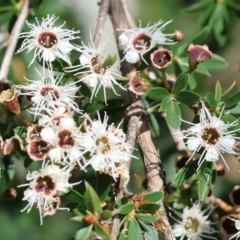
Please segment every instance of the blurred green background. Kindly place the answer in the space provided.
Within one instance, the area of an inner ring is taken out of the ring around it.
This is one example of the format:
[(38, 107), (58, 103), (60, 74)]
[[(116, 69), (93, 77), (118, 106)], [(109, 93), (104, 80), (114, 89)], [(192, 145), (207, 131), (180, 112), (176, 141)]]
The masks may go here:
[[(18, 190), (18, 198), (12, 201), (0, 203), (0, 240), (17, 240), (21, 239), (36, 240), (66, 240), (70, 239), (78, 228), (78, 223), (69, 220), (73, 215), (65, 211), (59, 211), (54, 216), (44, 218), (44, 224), (40, 227), (39, 215), (37, 210), (33, 208), (30, 213), (20, 212), (26, 205), (22, 200), (24, 188)], [(170, 33), (180, 29), (184, 34), (187, 42), (201, 29), (197, 23), (198, 15), (184, 15), (179, 11), (183, 8), (197, 1), (185, 0), (128, 0), (127, 2), (136, 22), (141, 19), (143, 27), (150, 22), (154, 23), (160, 19), (167, 21), (171, 19), (174, 21), (167, 26), (165, 32)], [(81, 30), (81, 39), (75, 42), (79, 44), (81, 40), (88, 44), (89, 38), (89, 29), (91, 28), (93, 34), (95, 29), (98, 13), (98, 1), (94, 0), (55, 0), (51, 1), (43, 0), (41, 5), (32, 10), (38, 18), (44, 17), (48, 14), (54, 14), (59, 17), (59, 26), (62, 21), (66, 21), (66, 27), (72, 29), (72, 28)], [(228, 30), (229, 37), (226, 45), (220, 48), (214, 39), (210, 37), (207, 41), (209, 48), (215, 53), (219, 54), (227, 60), (229, 67), (223, 71), (215, 73), (210, 77), (196, 76), (200, 87), (197, 91), (201, 93), (213, 92), (216, 81), (219, 80), (224, 90), (235, 80), (237, 81), (236, 88), (240, 88), (239, 77), (239, 65), (240, 61), (239, 57), (240, 47), (238, 38), (240, 30), (240, 24), (239, 20), (235, 15), (231, 15), (231, 24)], [(161, 158), (165, 167), (168, 181), (172, 181), (174, 177), (175, 173), (174, 163), (177, 152), (166, 125), (163, 119), (158, 116), (157, 119), (160, 124), (160, 137), (154, 139), (158, 148), (160, 149)], [(225, 176), (218, 179), (213, 191), (216, 196), (220, 197), (229, 202), (228, 194), (234, 185), (240, 185), (239, 171), (240, 165), (238, 161), (232, 157), (228, 157), (228, 162), (231, 172), (227, 172)], [(23, 75), (31, 79), (35, 71), (33, 67), (27, 68), (33, 53), (27, 54), (22, 53), (14, 56), (9, 77), (14, 83), (23, 84), (25, 81)], [(25, 170), (21, 161), (15, 159), (16, 174), (11, 184), (12, 187), (25, 183), (25, 177), (27, 170)], [(112, 29), (109, 18), (104, 29), (103, 40), (109, 39), (111, 43), (109, 53), (113, 53), (117, 50), (114, 42)], [(0, 31), (3, 32), (8, 28), (12, 13), (7, 14), (0, 12)], [(141, 175), (144, 175), (144, 171), (141, 161), (133, 160), (131, 171), (132, 175), (136, 172)], [(193, 115), (188, 109), (184, 109), (183, 118), (191, 122)], [(2, 0), (0, 7), (4, 5), (9, 5), (6, 0)], [(4, 54), (4, 50), (0, 50), (0, 62)], [(34, 21), (34, 17), (29, 15), (29, 21)], [(26, 24), (23, 31), (28, 31)], [(37, 169), (36, 164), (33, 168)]]

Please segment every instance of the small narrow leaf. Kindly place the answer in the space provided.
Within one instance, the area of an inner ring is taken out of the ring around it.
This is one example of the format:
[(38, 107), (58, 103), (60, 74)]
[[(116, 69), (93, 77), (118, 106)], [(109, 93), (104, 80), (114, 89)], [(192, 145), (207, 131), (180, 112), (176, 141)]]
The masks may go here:
[(159, 210), (160, 206), (160, 204), (156, 203), (144, 203), (146, 204), (141, 204), (139, 205), (139, 209), (144, 210), (151, 212), (155, 212), (155, 211)]
[(185, 182), (189, 179), (197, 172), (198, 164), (198, 160), (195, 160), (191, 162), (178, 171), (178, 173), (176, 175), (173, 183), (178, 186), (182, 185)]
[(175, 94), (179, 92), (185, 88), (187, 86), (188, 82), (189, 74), (185, 72), (184, 72), (180, 74), (177, 78), (172, 90), (172, 93)]
[(220, 82), (218, 80), (215, 86), (215, 99), (218, 106), (221, 100), (222, 91)]
[(226, 100), (225, 104), (225, 108), (228, 108), (233, 106), (240, 102), (240, 91), (238, 91), (232, 95)]
[(128, 240), (143, 240), (143, 237), (141, 229), (136, 219), (134, 218), (129, 221), (128, 230)]
[(88, 240), (92, 233), (92, 229), (93, 225), (92, 224), (87, 226), (81, 228), (81, 229), (76, 232), (75, 236), (75, 240)]
[(185, 90), (180, 92), (176, 95), (177, 102), (178, 101), (185, 104), (189, 106), (193, 105), (200, 100), (201, 96), (196, 93), (189, 91)]
[(144, 196), (144, 200), (146, 200), (150, 202), (156, 202), (160, 200), (164, 196), (164, 192), (162, 191), (155, 191), (157, 192), (152, 192), (147, 194)]
[(160, 107), (159, 112), (164, 111), (165, 111), (169, 108), (169, 104), (170, 105), (172, 101), (170, 97), (165, 97), (162, 101)]
[(94, 214), (98, 213), (99, 215), (102, 211), (102, 210), (99, 198), (95, 191), (91, 186), (90, 184), (85, 181), (86, 192), (84, 194), (84, 199), (86, 207), (87, 210)]
[(131, 203), (127, 204), (126, 204), (120, 207), (119, 210), (120, 214), (125, 215), (130, 213), (135, 207), (135, 205)]
[(181, 123), (181, 112), (177, 102), (173, 100), (172, 99), (171, 103), (168, 108), (166, 112), (166, 120), (169, 125), (175, 129), (178, 129), (180, 127)]
[(97, 235), (98, 235), (102, 238), (100, 239), (110, 239), (110, 236), (108, 232), (97, 222), (98, 223), (94, 223), (94, 229)]
[(153, 88), (147, 93), (148, 97), (154, 100), (161, 100), (166, 97), (170, 95), (170, 94), (165, 88), (159, 87), (155, 87), (157, 88)]
[(78, 192), (75, 190), (71, 188), (69, 188), (69, 192), (65, 195), (64, 195), (65, 197), (73, 202), (79, 203), (83, 203), (84, 202), (84, 198), (83, 195), (82, 195)]
[(208, 93), (205, 97), (205, 98), (212, 109), (215, 110), (217, 107), (217, 103), (214, 97), (211, 93)]
[(135, 214), (135, 216), (137, 219), (147, 223), (151, 223), (157, 221), (159, 217), (158, 216), (147, 213), (145, 214)]
[(207, 0), (203, 1), (199, 1), (195, 3), (188, 7), (181, 10), (182, 13), (194, 13), (199, 12), (203, 10), (208, 7), (209, 3), (213, 2), (211, 1), (213, 0)]
[(220, 56), (216, 54), (213, 54), (212, 58), (205, 62), (201, 63), (201, 65), (205, 67), (208, 71), (214, 72), (219, 71), (225, 69), (228, 65), (228, 64), (225, 59)]

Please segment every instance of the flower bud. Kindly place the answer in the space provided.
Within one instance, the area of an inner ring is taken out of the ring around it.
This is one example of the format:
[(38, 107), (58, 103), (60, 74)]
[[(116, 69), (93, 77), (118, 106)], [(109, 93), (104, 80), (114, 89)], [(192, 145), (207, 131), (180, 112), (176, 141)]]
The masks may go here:
[(8, 110), (17, 114), (20, 114), (20, 105), (17, 97), (17, 93), (15, 89), (14, 88), (10, 88), (10, 89), (5, 90), (1, 92), (0, 97), (0, 103), (4, 104), (8, 109)]
[(16, 199), (17, 195), (17, 192), (15, 188), (9, 188), (5, 190), (2, 196), (2, 199), (5, 200), (12, 200)]
[(176, 41), (179, 42), (183, 41), (184, 37), (184, 35), (181, 31), (177, 30), (175, 32), (176, 35), (175, 36)]
[(207, 45), (202, 45), (204, 46), (199, 45), (195, 45), (191, 44), (190, 45), (188, 49), (189, 63), (189, 72), (193, 72), (197, 67), (198, 64), (208, 60), (211, 58), (212, 58), (212, 53), (209, 49)]
[(178, 155), (175, 160), (175, 166), (177, 170), (179, 170), (184, 167), (189, 159), (189, 156), (185, 155)]
[(154, 67), (156, 67), (158, 69), (162, 69), (166, 68), (171, 64), (172, 60), (172, 52), (167, 49), (160, 47), (158, 50), (154, 51), (151, 55), (151, 61)]
[(138, 95), (141, 95), (148, 91), (151, 87), (151, 82), (146, 79), (142, 77), (141, 77), (136, 73), (135, 73), (130, 77), (129, 84), (129, 90)]
[(216, 171), (217, 169), (217, 176), (223, 176), (225, 173), (225, 167), (221, 164), (217, 164)]
[(240, 205), (240, 186), (235, 186), (230, 194), (230, 199), (232, 204), (235, 205)]

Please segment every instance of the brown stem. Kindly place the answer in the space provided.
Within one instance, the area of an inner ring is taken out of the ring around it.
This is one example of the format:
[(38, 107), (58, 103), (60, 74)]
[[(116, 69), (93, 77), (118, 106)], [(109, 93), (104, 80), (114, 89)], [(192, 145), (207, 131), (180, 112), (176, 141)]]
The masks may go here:
[(33, 123), (29, 122), (27, 118), (20, 112), (21, 113), (17, 114), (18, 116), (27, 126), (31, 126), (32, 124)]
[(99, 11), (98, 20), (95, 32), (94, 39), (94, 45), (97, 46), (99, 45), (100, 40), (102, 33), (103, 27), (106, 20), (107, 15), (109, 10), (110, 2), (110, 0), (102, 0), (101, 3)]
[(0, 82), (8, 82), (7, 77), (9, 70), (10, 65), (12, 60), (12, 57), (14, 53), (18, 38), (17, 37), (23, 27), (25, 21), (28, 15), (29, 0), (25, 0), (23, 5), (22, 10), (13, 28), (8, 41), (8, 45), (2, 63), (0, 71)]

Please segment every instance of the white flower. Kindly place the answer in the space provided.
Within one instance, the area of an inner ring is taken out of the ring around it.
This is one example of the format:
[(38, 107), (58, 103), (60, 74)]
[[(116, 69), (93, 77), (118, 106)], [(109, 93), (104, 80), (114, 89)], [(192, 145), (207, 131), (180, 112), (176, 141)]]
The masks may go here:
[(183, 240), (186, 236), (188, 240), (201, 240), (203, 236), (204, 237), (207, 238), (214, 239), (216, 238), (206, 235), (214, 233), (214, 229), (211, 228), (211, 223), (208, 219), (210, 213), (209, 213), (205, 215), (206, 211), (201, 211), (201, 204), (197, 203), (195, 203), (191, 208), (187, 207), (184, 208), (182, 214), (177, 211), (173, 210), (176, 215), (181, 218), (181, 221), (172, 216), (172, 218), (178, 223), (173, 225), (173, 233), (175, 237), (180, 237), (180, 240)]
[(237, 232), (232, 236), (228, 239), (230, 240), (234, 238), (237, 237), (236, 239), (238, 239), (240, 236), (240, 220), (229, 217), (228, 218), (233, 221), (234, 221), (235, 225), (235, 228), (239, 231)]
[(80, 32), (71, 30), (63, 29), (65, 22), (59, 27), (53, 26), (58, 18), (53, 15), (51, 16), (49, 15), (45, 18), (43, 18), (40, 24), (36, 17), (37, 24), (33, 24), (26, 22), (30, 29), (30, 32), (23, 32), (18, 35), (19, 38), (25, 38), (20, 48), (17, 53), (27, 50), (27, 53), (33, 50), (34, 54), (33, 58), (29, 65), (30, 65), (34, 62), (36, 58), (43, 61), (45, 67), (45, 62), (49, 63), (55, 60), (55, 58), (60, 58), (67, 62), (70, 66), (71, 64), (68, 54), (74, 47), (69, 41), (80, 37), (73, 36)]
[(68, 180), (70, 172), (65, 168), (60, 168), (59, 166), (53, 165), (43, 164), (42, 168), (38, 171), (29, 172), (26, 177), (27, 180), (30, 181), (28, 184), (24, 184), (17, 187), (28, 186), (28, 189), (25, 190), (23, 199), (29, 202), (25, 208), (21, 211), (28, 209), (28, 213), (32, 208), (35, 203), (39, 210), (41, 223), (42, 225), (42, 217), (47, 213), (53, 211), (58, 203), (58, 197), (68, 192), (68, 188), (69, 188), (76, 184), (69, 184)]
[(237, 154), (234, 149), (235, 145), (236, 139), (240, 139), (233, 133), (239, 130), (235, 130), (229, 131), (228, 129), (234, 126), (238, 123), (238, 120), (228, 124), (224, 123), (221, 119), (222, 113), (220, 114), (219, 118), (211, 115), (209, 111), (206, 107), (203, 101), (201, 101), (202, 106), (200, 114), (200, 123), (195, 124), (188, 122), (186, 122), (192, 125), (188, 130), (183, 131), (184, 136), (183, 138), (187, 140), (186, 145), (189, 150), (193, 151), (192, 157), (189, 160), (192, 158), (195, 153), (199, 151), (203, 148), (200, 158), (198, 163), (200, 168), (204, 161), (204, 160), (209, 161), (217, 161), (221, 157), (229, 171), (229, 168), (222, 154), (224, 153)]
[(124, 90), (127, 90), (117, 82), (114, 77), (122, 77), (117, 73), (117, 69), (113, 66), (115, 65), (109, 66), (105, 66), (104, 63), (107, 57), (102, 53), (107, 44), (106, 42), (100, 43), (99, 47), (95, 47), (91, 36), (90, 34), (91, 42), (87, 45), (80, 46), (77, 50), (82, 53), (80, 57), (80, 64), (72, 67), (65, 68), (66, 71), (71, 72), (78, 72), (74, 75), (85, 74), (80, 80), (88, 85), (93, 88), (91, 97), (91, 101), (94, 95), (95, 97), (102, 86), (103, 87), (105, 103), (106, 103), (106, 88), (113, 89), (114, 93), (118, 95), (115, 90), (113, 84), (117, 85), (119, 87)]
[(158, 22), (151, 26), (148, 25), (144, 28), (141, 27), (141, 21), (139, 28), (124, 29), (120, 28), (119, 27), (118, 31), (123, 31), (123, 32), (119, 37), (120, 44), (124, 47), (125, 54), (124, 58), (127, 62), (131, 63), (135, 63), (139, 61), (141, 57), (146, 64), (148, 64), (143, 57), (144, 54), (148, 52), (156, 46), (157, 44), (162, 45), (174, 44), (174, 43), (171, 39), (167, 38), (176, 35), (174, 34), (165, 34), (161, 31), (163, 31), (165, 26), (171, 22), (172, 21), (169, 21), (165, 23), (162, 22), (164, 21), (158, 21)]
[[(49, 70), (49, 75), (47, 79), (37, 71), (41, 79), (39, 80), (33, 80), (25, 79), (30, 82), (32, 82), (28, 85), (14, 85), (20, 95), (24, 95), (31, 96), (31, 101), (33, 102), (31, 110), (33, 113), (35, 118), (44, 110), (47, 108), (52, 108), (53, 106), (58, 107), (66, 107), (64, 108), (70, 107), (75, 111), (80, 113), (82, 111), (78, 107), (77, 103), (74, 100), (77, 90), (78, 92), (78, 87), (73, 83), (69, 83), (65, 85), (61, 83), (63, 75), (59, 74), (58, 76), (54, 77), (52, 71)], [(20, 90), (25, 90), (24, 92)]]
[(108, 126), (107, 124), (108, 118), (106, 113), (102, 122), (98, 113), (98, 120), (93, 121), (89, 119), (90, 125), (86, 127), (87, 131), (92, 135), (94, 144), (91, 153), (91, 157), (88, 163), (93, 167), (95, 171), (103, 172), (110, 175), (115, 179), (120, 175), (123, 175), (126, 181), (128, 181), (128, 175), (126, 166), (133, 156), (131, 154), (132, 149), (130, 144), (126, 142), (126, 136), (123, 131), (117, 126), (116, 128), (113, 124)]
[(73, 119), (69, 117), (65, 117), (60, 119), (59, 124), (54, 127), (47, 126), (42, 129), (40, 134), (42, 138), (45, 142), (49, 143), (49, 147), (50, 149), (48, 155), (51, 160), (55, 163), (66, 165), (70, 168), (73, 168), (77, 163), (82, 171), (84, 169), (86, 165), (86, 161), (84, 155), (87, 152), (91, 151), (93, 143), (92, 142), (92, 138), (91, 134), (81, 132), (81, 126), (77, 128), (75, 123)]

